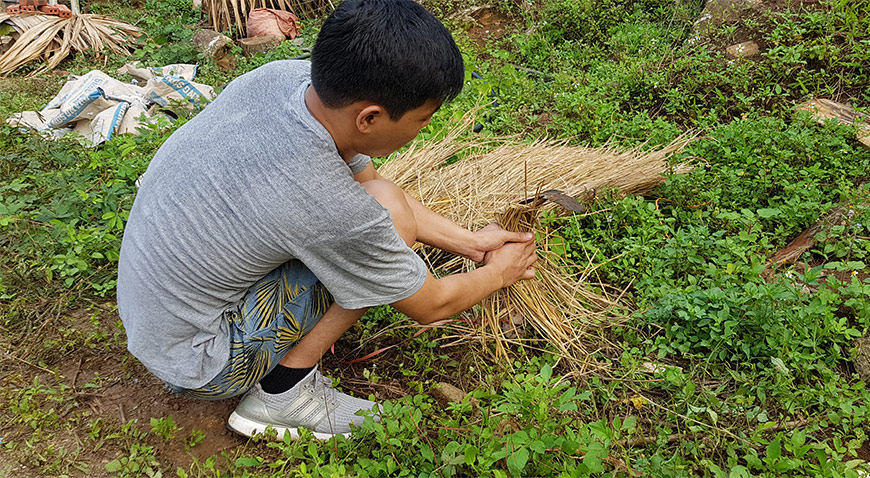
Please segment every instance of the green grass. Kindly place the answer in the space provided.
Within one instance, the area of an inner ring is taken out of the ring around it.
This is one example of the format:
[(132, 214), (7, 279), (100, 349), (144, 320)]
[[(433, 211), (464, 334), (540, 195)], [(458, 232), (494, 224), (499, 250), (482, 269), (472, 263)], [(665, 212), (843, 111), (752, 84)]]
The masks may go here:
[[(177, 124), (158, 124), (139, 136), (122, 136), (91, 150), (71, 141), (51, 141), (0, 126), (0, 303), (3, 351), (29, 353), (0, 365), (3, 435), (0, 455), (47, 476), (86, 476), (95, 470), (115, 476), (531, 476), (857, 476), (858, 457), (866, 458), (868, 392), (852, 366), (853, 341), (870, 330), (868, 166), (870, 153), (854, 140), (854, 127), (817, 123), (792, 111), (795, 104), (815, 96), (838, 97), (865, 108), (870, 104), (870, 19), (859, 2), (835, 0), (748, 15), (697, 39), (691, 27), (700, 8), (695, 2), (599, 0), (546, 0), (532, 4), (504, 2), (496, 6), (511, 25), (504, 36), (480, 49), (448, 19), (467, 59), (467, 87), (457, 100), (441, 109), (423, 135), (434, 138), (447, 122), (479, 104), (483, 133), (557, 137), (583, 144), (660, 145), (689, 130), (700, 135), (678, 159), (694, 166), (643, 197), (602, 192), (590, 209), (602, 212), (582, 217), (546, 219), (566, 241), (566, 253), (582, 264), (593, 253), (603, 281), (625, 288), (634, 311), (628, 322), (606, 332), (617, 347), (595, 353), (608, 372), (566, 379), (551, 356), (518, 348), (511, 364), (492, 363), (478, 346), (441, 349), (444, 332), (430, 331), (365, 363), (357, 377), (411, 392), (386, 404), (381, 424), (366, 421), (353, 440), (253, 444), (178, 468), (158, 451), (164, 446), (188, 451), (208, 437), (180, 427), (166, 414), (141, 424), (94, 417), (80, 402), (88, 397), (66, 385), (59, 367), (77, 353), (124, 354), (123, 335), (95, 317), (82, 323), (52, 319), (41, 328), (46, 306), (61, 311), (113, 296), (120, 236), (136, 190), (133, 183)], [(223, 72), (187, 45), (199, 16), (183, 2), (148, 2), (146, 12), (123, 4), (95, 4), (92, 8), (140, 23), (147, 33), (133, 57), (153, 63), (201, 61), (199, 81), (219, 86), (264, 63), (302, 53), (288, 41), (269, 54), (239, 60), (235, 71)], [(765, 269), (769, 257), (828, 211), (840, 205), (851, 211), (843, 222), (823, 233), (797, 266)], [(349, 350), (363, 342), (367, 351), (411, 338), (412, 330), (375, 335), (399, 318), (387, 308), (373, 309), (339, 344)], [(63, 82), (51, 75), (31, 81), (7, 79), (20, 93), (0, 92), (0, 116), (43, 106)], [(728, 62), (723, 47), (747, 34), (764, 46), (757, 58)], [(427, 393), (438, 380), (458, 384), (471, 393), (460, 404), (441, 405)], [(61, 66), (76, 74), (103, 67), (84, 55)], [(319, 22), (305, 22), (305, 43), (312, 44)], [(443, 18), (466, 6), (437, 5)], [(336, 366), (333, 372), (346, 380), (356, 375)], [(89, 381), (91, 390), (100, 390), (109, 379)], [(108, 70), (128, 60), (110, 56)]]

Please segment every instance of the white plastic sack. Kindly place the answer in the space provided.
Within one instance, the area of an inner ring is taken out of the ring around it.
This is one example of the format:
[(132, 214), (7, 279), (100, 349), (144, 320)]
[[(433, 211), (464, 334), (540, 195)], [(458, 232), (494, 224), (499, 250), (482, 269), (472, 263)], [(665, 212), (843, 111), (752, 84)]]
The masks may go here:
[(124, 102), (120, 102), (115, 106), (104, 110), (99, 113), (90, 121), (81, 121), (77, 122), (74, 130), (85, 138), (89, 142), (93, 144), (98, 144), (109, 140), (113, 137), (130, 105), (130, 103)]
[(156, 122), (157, 118), (152, 116), (144, 105), (140, 102), (130, 104), (118, 127), (116, 134), (123, 134), (125, 133), (138, 134), (141, 127), (145, 124)]
[(191, 105), (212, 100), (216, 96), (212, 87), (191, 81), (196, 73), (196, 65), (177, 64), (151, 68), (140, 68), (135, 64), (127, 64), (124, 68), (133, 68), (132, 75), (141, 74), (149, 77), (145, 88), (121, 82), (96, 69), (80, 77), (72, 76), (41, 112), (29, 111), (15, 114), (6, 119), (8, 124), (33, 129), (47, 136), (57, 138), (75, 130), (89, 143), (98, 144), (111, 139), (115, 134), (128, 133), (137, 134), (141, 125), (157, 121), (157, 106), (164, 106), (174, 100), (188, 101)]
[(69, 128), (54, 129), (49, 127), (47, 123), (61, 112), (56, 107), (55, 109), (45, 110), (37, 112), (35, 111), (26, 111), (10, 115), (7, 119), (7, 123), (13, 126), (35, 130), (50, 138), (61, 138), (73, 129)]
[(143, 94), (141, 87), (121, 82), (98, 70), (94, 70), (82, 76), (72, 76), (53, 99), (48, 103), (44, 109), (62, 108), (79, 98), (98, 89), (102, 89), (106, 93), (106, 97), (111, 99), (129, 102)]
[(145, 88), (145, 100), (164, 106), (173, 100), (187, 100), (193, 105), (202, 102), (206, 102), (212, 100), (215, 96), (213, 88), (207, 85), (197, 83), (178, 77), (170, 75), (149, 80)]
[(88, 120), (92, 119), (100, 112), (117, 104), (119, 102), (106, 99), (102, 90), (100, 88), (73, 98), (65, 107), (61, 108), (59, 113), (51, 120), (47, 124), (48, 127), (55, 128), (62, 127), (70, 123), (80, 120)]
[(46, 124), (56, 117), (61, 111), (56, 108), (54, 109), (49, 109), (38, 112), (34, 111), (26, 111), (19, 113), (12, 114), (7, 121), (11, 126), (19, 126), (41, 131), (50, 127)]
[(150, 80), (158, 77), (167, 76), (175, 76), (192, 82), (196, 76), (198, 65), (188, 64), (172, 64), (160, 67), (143, 67), (139, 66), (139, 62), (133, 62), (124, 65), (116, 71), (119, 74), (129, 74), (137, 81), (144, 84)]

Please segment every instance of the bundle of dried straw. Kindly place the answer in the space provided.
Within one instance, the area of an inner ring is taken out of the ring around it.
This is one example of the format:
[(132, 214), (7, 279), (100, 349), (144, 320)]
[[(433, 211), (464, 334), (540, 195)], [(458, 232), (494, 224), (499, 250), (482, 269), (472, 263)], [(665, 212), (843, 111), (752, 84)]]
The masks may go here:
[[(511, 138), (490, 138), (477, 141), (458, 139), (463, 129), (454, 126), (443, 139), (434, 142), (416, 141), (404, 154), (382, 165), (379, 171), (433, 210), (466, 227), (477, 227), (498, 220), (507, 207), (532, 196), (536, 190), (556, 189), (573, 196), (580, 196), (607, 188), (617, 188), (622, 194), (643, 194), (662, 182), (666, 172), (675, 171), (666, 159), (680, 150), (692, 139), (684, 135), (659, 150), (645, 151), (641, 148), (624, 149), (608, 146), (593, 148), (569, 145), (564, 141), (541, 140), (530, 143)], [(462, 153), (464, 158), (451, 164), (445, 164)]]
[[(443, 139), (435, 142), (417, 142), (405, 153), (381, 166), (379, 171), (433, 210), (470, 229), (477, 229), (493, 221), (512, 231), (533, 231), (537, 233), (539, 257), (536, 279), (520, 282), (485, 299), (473, 313), (473, 320), (453, 324), (460, 332), (458, 339), (493, 340), (496, 357), (505, 359), (511, 342), (542, 349), (541, 341), (546, 341), (579, 372), (596, 367), (589, 359), (591, 352), (602, 345), (601, 339), (591, 340), (590, 330), (599, 330), (623, 319), (619, 305), (621, 294), (596, 280), (594, 260), (587, 254), (588, 262), (578, 265), (567, 258), (562, 241), (553, 241), (552, 233), (538, 221), (542, 205), (536, 202), (528, 206), (517, 204), (539, 190), (558, 189), (574, 196), (605, 188), (617, 188), (624, 194), (643, 194), (662, 182), (666, 172), (675, 171), (666, 160), (692, 140), (684, 135), (660, 150), (644, 151), (640, 148), (621, 150), (614, 147), (589, 148), (568, 145), (564, 142), (543, 140), (528, 143), (512, 138), (493, 138), (476, 141), (459, 139), (459, 135), (469, 127), (466, 123), (452, 129)], [(463, 272), (476, 267), (470, 260), (456, 258), (440, 265), (447, 272)], [(446, 164), (460, 153), (466, 154), (461, 160)], [(529, 337), (529, 327), (537, 332), (537, 337)], [(560, 247), (551, 247), (551, 242), (558, 242)]]
[(47, 63), (43, 66), (30, 74), (34, 74), (53, 69), (72, 52), (100, 52), (107, 49), (123, 54), (127, 53), (126, 46), (141, 35), (140, 30), (132, 25), (105, 16), (88, 14), (74, 15), (70, 18), (44, 15), (16, 15), (0, 14), (0, 23), (11, 22), (21, 33), (11, 48), (4, 54), (0, 56), (0, 74), (7, 74), (32, 61), (41, 60)]

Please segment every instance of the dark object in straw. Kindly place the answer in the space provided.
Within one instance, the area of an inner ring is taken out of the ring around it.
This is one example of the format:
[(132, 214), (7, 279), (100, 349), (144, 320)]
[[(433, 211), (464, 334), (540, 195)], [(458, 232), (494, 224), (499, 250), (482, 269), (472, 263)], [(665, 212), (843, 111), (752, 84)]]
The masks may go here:
[(549, 201), (554, 202), (568, 211), (580, 213), (586, 212), (586, 207), (575, 198), (555, 189), (549, 189), (551, 190), (544, 191), (531, 198), (520, 201), (520, 204), (530, 204), (538, 202)]

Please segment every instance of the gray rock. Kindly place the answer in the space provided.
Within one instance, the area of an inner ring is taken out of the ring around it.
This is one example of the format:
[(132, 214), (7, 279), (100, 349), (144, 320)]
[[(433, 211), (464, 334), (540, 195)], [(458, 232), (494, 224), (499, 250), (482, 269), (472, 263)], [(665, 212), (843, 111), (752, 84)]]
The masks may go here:
[(232, 39), (213, 30), (207, 29), (201, 29), (196, 31), (192, 41), (198, 50), (208, 57), (218, 60), (226, 56), (230, 51), (232, 43)]
[(870, 385), (870, 337), (864, 337), (855, 340), (854, 344), (856, 348), (856, 355), (853, 361), (854, 366), (860, 377), (866, 384)]
[(445, 406), (449, 403), (458, 403), (462, 401), (466, 395), (466, 392), (450, 384), (443, 382), (439, 382), (433, 386), (431, 391), (434, 398), (443, 406)]
[(732, 45), (726, 48), (726, 56), (731, 59), (744, 58), (749, 58), (758, 54), (759, 50), (759, 46), (753, 41), (748, 41)]

